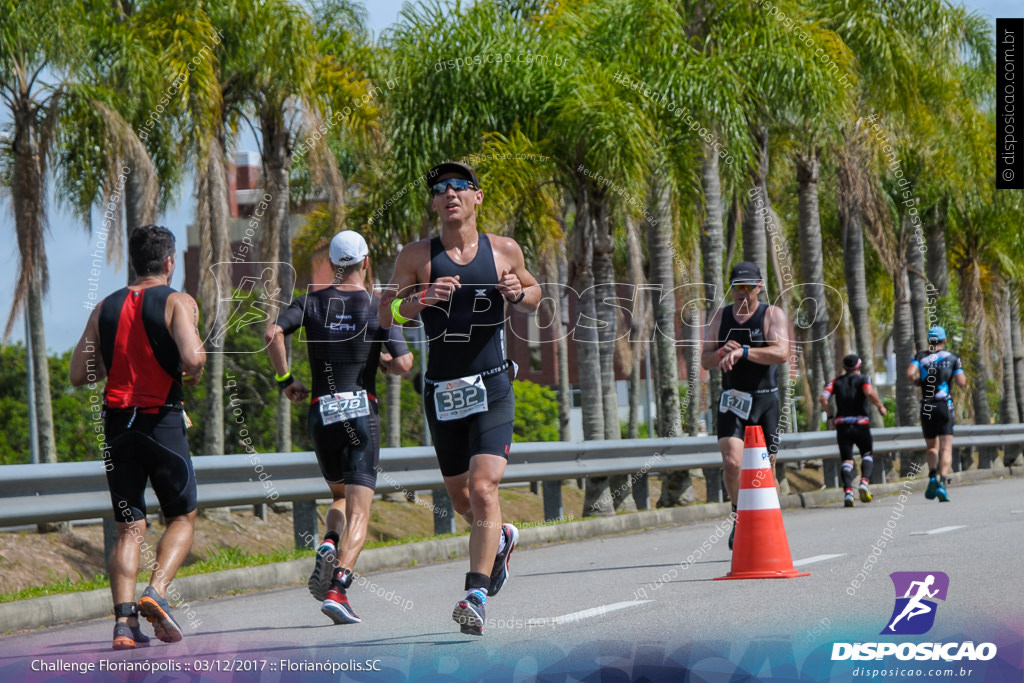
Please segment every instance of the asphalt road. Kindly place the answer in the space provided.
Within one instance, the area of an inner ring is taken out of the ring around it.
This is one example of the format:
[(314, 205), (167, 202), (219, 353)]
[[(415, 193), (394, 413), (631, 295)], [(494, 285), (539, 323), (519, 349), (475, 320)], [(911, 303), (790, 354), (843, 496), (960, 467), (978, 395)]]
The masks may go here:
[[(726, 519), (517, 551), (512, 558), (512, 578), (499, 595), (489, 599), (484, 637), (463, 636), (449, 616), (460, 596), (466, 560), (372, 574), (353, 587), (349, 597), (364, 623), (335, 627), (303, 587), (248, 593), (193, 604), (195, 626), (183, 622), (186, 640), (121, 654), (109, 650), (111, 618), (0, 638), (0, 681), (210, 680), (214, 681), (425, 680), (708, 680), (861, 680), (865, 665), (877, 671), (909, 665), (893, 658), (880, 662), (830, 661), (834, 642), (881, 642), (897, 596), (888, 573), (900, 571), (944, 572), (950, 577), (947, 599), (937, 603), (934, 627), (924, 636), (888, 636), (894, 642), (994, 642), (999, 655), (990, 662), (909, 662), (939, 672), (931, 680), (1024, 681), (1024, 581), (1020, 570), (1024, 552), (1024, 481), (1006, 478), (953, 487), (948, 505), (925, 500), (921, 491), (911, 493), (904, 506), (895, 495), (849, 509), (838, 506), (783, 511), (794, 564), (811, 576), (780, 580), (713, 581), (730, 570)], [(170, 674), (98, 670), (118, 666), (170, 668)], [(86, 673), (52, 671), (54, 667), (89, 669)], [(325, 664), (334, 672), (309, 671)]]

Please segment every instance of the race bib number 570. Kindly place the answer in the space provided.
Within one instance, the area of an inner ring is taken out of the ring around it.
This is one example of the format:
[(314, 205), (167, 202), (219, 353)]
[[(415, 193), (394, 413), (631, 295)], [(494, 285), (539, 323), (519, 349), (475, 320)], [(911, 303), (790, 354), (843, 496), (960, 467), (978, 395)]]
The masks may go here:
[(355, 418), (370, 415), (368, 398), (365, 389), (360, 391), (331, 394), (320, 397), (319, 402), (319, 408), (323, 424), (327, 425), (342, 421), (346, 421)]

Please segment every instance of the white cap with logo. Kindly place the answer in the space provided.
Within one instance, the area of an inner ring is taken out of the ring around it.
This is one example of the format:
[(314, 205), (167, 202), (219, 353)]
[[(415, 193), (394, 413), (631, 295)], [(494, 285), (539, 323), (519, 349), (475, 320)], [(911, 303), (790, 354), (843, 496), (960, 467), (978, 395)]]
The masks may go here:
[(368, 247), (363, 237), (357, 232), (350, 230), (346, 230), (337, 234), (330, 243), (329, 254), (330, 261), (337, 266), (348, 266), (361, 262), (368, 254)]

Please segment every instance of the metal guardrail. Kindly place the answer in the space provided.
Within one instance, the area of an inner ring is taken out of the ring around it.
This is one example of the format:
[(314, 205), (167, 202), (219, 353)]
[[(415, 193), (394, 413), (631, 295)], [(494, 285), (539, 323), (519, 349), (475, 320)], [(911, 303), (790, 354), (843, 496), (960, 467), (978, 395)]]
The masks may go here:
[[(516, 444), (503, 482), (516, 483), (641, 473), (658, 473), (676, 469), (711, 468), (722, 465), (715, 437), (709, 436), (584, 442), (536, 442)], [(112, 513), (103, 461), (0, 466), (0, 527), (110, 517)], [(327, 492), (313, 452), (198, 456), (193, 459), (198, 483), (198, 500), (201, 508), (259, 504), (280, 501), (306, 502), (326, 497)], [(431, 447), (382, 449), (377, 491), (439, 489), (444, 485)], [(834, 431), (783, 435), (778, 461), (838, 458)], [(1024, 425), (958, 425), (955, 447), (999, 447), (1011, 444), (1024, 444)], [(875, 454), (924, 449), (919, 427), (873, 429)], [(146, 489), (151, 512), (157, 509), (155, 493)]]

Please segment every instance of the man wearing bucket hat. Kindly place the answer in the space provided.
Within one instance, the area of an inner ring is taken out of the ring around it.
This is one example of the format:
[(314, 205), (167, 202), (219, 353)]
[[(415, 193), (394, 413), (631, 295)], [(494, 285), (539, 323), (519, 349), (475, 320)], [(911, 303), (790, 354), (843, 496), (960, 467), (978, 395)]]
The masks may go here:
[(930, 328), (928, 334), (929, 349), (918, 353), (907, 369), (907, 379), (921, 387), (922, 396), (920, 413), (922, 430), (927, 446), (927, 459), (929, 467), (929, 483), (925, 492), (925, 498), (946, 502), (950, 500), (946, 488), (952, 468), (952, 453), (954, 414), (950, 381), (964, 388), (967, 382), (959, 356), (946, 349), (946, 332), (943, 327), (935, 325)]
[[(379, 427), (375, 383), (378, 366), (395, 374), (406, 374), (412, 365), (412, 356), (399, 329), (382, 330), (376, 318), (378, 299), (367, 290), (365, 278), (369, 267), (368, 248), (362, 236), (348, 229), (337, 234), (329, 245), (329, 259), (336, 268), (332, 286), (298, 297), (267, 331), (265, 338), (279, 387), (294, 403), (305, 399), (311, 392), (290, 374), (283, 337), (304, 326), (312, 378), (312, 395), (307, 422), (319, 466), (334, 498), (326, 519), (327, 533), (317, 552), (308, 588), (315, 599), (322, 602), (320, 610), (338, 625), (362, 621), (349, 604), (346, 592), (352, 582), (354, 565), (364, 545), (379, 464)], [(381, 345), (386, 346), (389, 355), (382, 354)]]
[(512, 443), (515, 401), (511, 383), (516, 370), (503, 351), (507, 305), (527, 313), (538, 310), (542, 288), (526, 267), (522, 248), (511, 238), (483, 233), (477, 226), (477, 209), (485, 197), (473, 168), (458, 162), (445, 162), (433, 167), (425, 174), (433, 211), (440, 217), (441, 229), (439, 236), (410, 243), (399, 254), (390, 286), (382, 298), (379, 314), (382, 325), (403, 324), (419, 315), (430, 345), (423, 396), (425, 413), (444, 482), (454, 508), (470, 525), (469, 554), (470, 570), (465, 577), (465, 597), (457, 602), (451, 616), (465, 634), (482, 636), (487, 599), (497, 594), (509, 577), (509, 559), (519, 538), (516, 526), (502, 522), (498, 488), (505, 471)]
[(854, 473), (853, 446), (856, 445), (861, 455), (861, 479), (859, 487), (859, 494), (862, 502), (869, 502), (873, 499), (868, 486), (873, 466), (872, 448), (873, 444), (867, 407), (869, 402), (877, 407), (883, 418), (887, 411), (867, 376), (859, 372), (862, 362), (857, 354), (849, 354), (843, 360), (844, 374), (828, 382), (819, 399), (823, 408), (828, 413), (830, 397), (835, 396), (836, 414), (829, 416), (830, 421), (835, 424), (840, 455), (845, 496), (844, 507), (854, 507), (853, 489)]
[[(723, 460), (725, 484), (735, 511), (739, 493), (745, 426), (760, 425), (773, 466), (779, 445), (779, 424), (780, 416), (778, 396), (777, 365), (786, 361), (789, 354), (788, 318), (780, 307), (758, 302), (765, 283), (758, 266), (751, 262), (740, 262), (733, 267), (729, 278), (733, 304), (716, 310), (707, 326), (701, 354), (702, 367), (709, 370), (717, 368), (722, 372), (722, 393), (719, 398), (718, 441)], [(735, 520), (728, 544), (731, 550), (735, 531)]]

